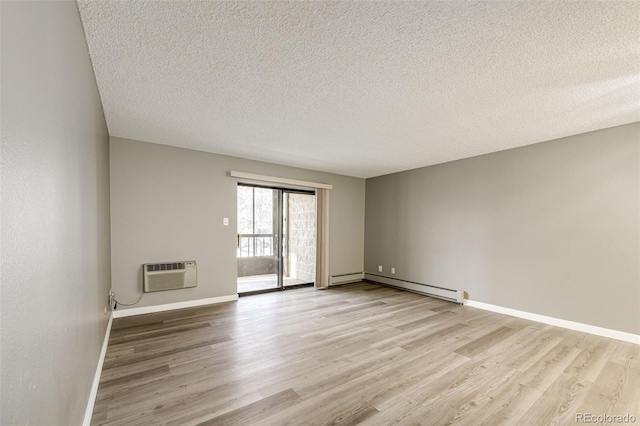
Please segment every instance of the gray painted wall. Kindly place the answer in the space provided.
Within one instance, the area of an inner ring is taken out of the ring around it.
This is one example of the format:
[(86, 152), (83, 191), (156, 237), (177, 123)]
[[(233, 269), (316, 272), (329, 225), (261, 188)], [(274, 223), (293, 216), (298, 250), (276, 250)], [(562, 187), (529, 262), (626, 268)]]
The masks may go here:
[(2, 193), (1, 220), (2, 225), (1, 290), (1, 405), (0, 424), (69, 425), (82, 423), (108, 320), (104, 314), (110, 282), (108, 140), (107, 130), (76, 3), (72, 2), (1, 2), (2, 49), (1, 85), (2, 89)]
[[(331, 193), (330, 274), (339, 274), (363, 271), (364, 235), (364, 201), (365, 181), (361, 179), (277, 165), (156, 144), (111, 137), (110, 151), (111, 180), (112, 280), (117, 299), (125, 303), (135, 301), (142, 289), (141, 263), (177, 260), (196, 260), (198, 265), (198, 287), (187, 289), (145, 294), (136, 307), (147, 306), (237, 294), (237, 273), (236, 256), (237, 234), (237, 179), (229, 176), (231, 170), (331, 184), (335, 186)], [(229, 226), (223, 226), (223, 217), (229, 217)]]
[(396, 278), (466, 291), (471, 300), (632, 333), (640, 333), (640, 209), (640, 123), (627, 125), (458, 161), (370, 179), (366, 184), (365, 272), (377, 274), (377, 265), (384, 265), (383, 275), (391, 277), (390, 267), (396, 267)]

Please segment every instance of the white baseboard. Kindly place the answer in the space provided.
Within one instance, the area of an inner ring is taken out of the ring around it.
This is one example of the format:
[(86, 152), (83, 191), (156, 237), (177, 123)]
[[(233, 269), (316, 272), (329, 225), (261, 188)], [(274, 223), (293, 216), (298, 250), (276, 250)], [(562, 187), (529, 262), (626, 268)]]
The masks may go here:
[(640, 344), (640, 335), (609, 329), (591, 325), (560, 319), (513, 309), (466, 299), (464, 302), (465, 305), (476, 308), (503, 314), (534, 321), (560, 327), (614, 339), (636, 344)]
[(92, 416), (100, 380), (102, 370), (108, 345), (114, 315), (111, 314), (108, 321), (104, 339), (94, 377), (84, 418), (83, 426), (90, 426)]
[(344, 274), (338, 275), (334, 275), (330, 276), (330, 286), (351, 283), (361, 281), (364, 279), (364, 272), (359, 272), (357, 273)]
[(238, 301), (238, 294), (233, 295), (210, 298), (193, 300), (189, 301), (158, 305), (143, 307), (126, 309), (113, 311), (113, 318), (119, 318), (145, 314), (194, 307), (220, 303), (234, 301)]
[(101, 375), (109, 340), (113, 319), (118, 318), (144, 314), (206, 305), (238, 300), (238, 295), (233, 295), (182, 302), (145, 307), (135, 308), (112, 312), (109, 318), (94, 378), (83, 422), (83, 426), (90, 426)]

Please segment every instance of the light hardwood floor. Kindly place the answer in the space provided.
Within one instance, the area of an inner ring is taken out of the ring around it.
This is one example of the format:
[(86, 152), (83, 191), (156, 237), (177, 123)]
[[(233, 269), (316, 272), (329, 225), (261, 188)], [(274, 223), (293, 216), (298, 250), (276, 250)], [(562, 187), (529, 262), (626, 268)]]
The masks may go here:
[(364, 282), (321, 290), (306, 288), (241, 298), (238, 302), (118, 319), (114, 322), (91, 424), (130, 425), (257, 425), (394, 424), (519, 425), (576, 424), (576, 413), (635, 415), (640, 425), (640, 346), (630, 344), (458, 305)]

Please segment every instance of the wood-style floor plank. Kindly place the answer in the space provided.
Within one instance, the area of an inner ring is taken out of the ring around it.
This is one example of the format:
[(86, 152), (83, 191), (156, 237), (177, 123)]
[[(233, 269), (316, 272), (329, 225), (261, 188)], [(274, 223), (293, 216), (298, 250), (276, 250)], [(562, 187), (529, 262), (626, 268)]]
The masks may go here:
[(620, 415), (631, 414), (640, 419), (640, 350), (639, 346), (458, 305), (428, 297), (363, 282), (317, 291), (313, 287), (245, 297), (236, 302), (118, 319), (114, 321), (91, 424), (96, 425), (352, 425), (421, 424), (428, 425), (565, 424), (575, 423), (577, 413)]

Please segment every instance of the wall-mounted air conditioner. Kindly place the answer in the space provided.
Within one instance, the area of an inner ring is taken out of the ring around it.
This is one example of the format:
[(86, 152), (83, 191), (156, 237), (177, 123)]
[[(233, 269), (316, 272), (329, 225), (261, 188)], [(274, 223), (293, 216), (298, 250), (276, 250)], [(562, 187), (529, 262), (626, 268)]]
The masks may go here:
[(197, 269), (195, 261), (181, 261), (177, 262), (149, 263), (143, 264), (143, 292), (152, 292), (185, 288), (196, 287), (197, 283)]

